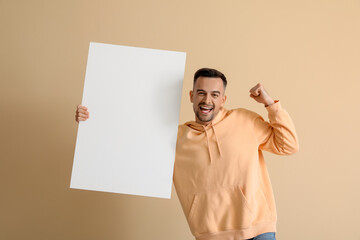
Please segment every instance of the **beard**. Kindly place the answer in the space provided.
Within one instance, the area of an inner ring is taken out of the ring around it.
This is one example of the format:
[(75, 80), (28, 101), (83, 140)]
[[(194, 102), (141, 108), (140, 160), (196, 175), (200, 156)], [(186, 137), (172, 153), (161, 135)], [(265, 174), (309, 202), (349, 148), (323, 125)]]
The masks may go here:
[(206, 115), (202, 114), (200, 110), (198, 109), (194, 109), (195, 114), (200, 121), (203, 122), (208, 122), (212, 121), (215, 115), (214, 113), (214, 109), (211, 111), (212, 112)]

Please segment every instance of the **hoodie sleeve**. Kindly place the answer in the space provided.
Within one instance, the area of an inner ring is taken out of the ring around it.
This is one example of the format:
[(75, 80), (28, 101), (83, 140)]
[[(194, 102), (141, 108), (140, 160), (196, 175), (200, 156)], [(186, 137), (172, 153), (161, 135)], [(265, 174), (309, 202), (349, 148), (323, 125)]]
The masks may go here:
[(299, 146), (298, 139), (296, 132), (295, 127), (289, 115), (286, 110), (281, 107), (279, 100), (275, 100), (275, 103), (267, 107), (266, 108), (268, 112), (269, 122), (265, 121), (260, 115), (256, 114), (254, 121), (254, 129), (259, 145), (259, 149), (274, 153), (280, 155), (289, 155), (295, 153), (299, 150)]

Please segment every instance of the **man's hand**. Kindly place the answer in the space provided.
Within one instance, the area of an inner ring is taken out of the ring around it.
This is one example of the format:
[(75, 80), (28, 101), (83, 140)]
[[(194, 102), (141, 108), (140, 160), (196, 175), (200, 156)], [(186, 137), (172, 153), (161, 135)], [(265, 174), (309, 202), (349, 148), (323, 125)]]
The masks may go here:
[(79, 121), (86, 121), (89, 117), (89, 112), (87, 111), (87, 107), (83, 106), (79, 104), (77, 107), (75, 118), (75, 119), (79, 124)]
[(257, 85), (250, 89), (250, 97), (251, 97), (257, 101), (257, 102), (265, 104), (265, 107), (269, 106), (275, 103), (274, 102), (274, 101), (265, 90), (262, 84), (260, 83), (257, 84)]

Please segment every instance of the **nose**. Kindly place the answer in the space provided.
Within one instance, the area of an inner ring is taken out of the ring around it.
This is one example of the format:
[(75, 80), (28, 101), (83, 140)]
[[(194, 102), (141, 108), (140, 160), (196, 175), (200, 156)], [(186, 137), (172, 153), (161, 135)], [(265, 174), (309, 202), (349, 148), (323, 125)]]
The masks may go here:
[(210, 94), (206, 94), (205, 101), (206, 104), (211, 104), (211, 98)]

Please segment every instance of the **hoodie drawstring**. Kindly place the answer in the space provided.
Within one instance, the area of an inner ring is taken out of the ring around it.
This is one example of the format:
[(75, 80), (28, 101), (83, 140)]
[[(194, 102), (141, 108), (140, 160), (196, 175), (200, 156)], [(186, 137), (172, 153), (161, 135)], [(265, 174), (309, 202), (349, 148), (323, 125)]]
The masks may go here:
[[(210, 163), (211, 165), (213, 161), (212, 160), (212, 156), (210, 148), (209, 137), (206, 129), (205, 126), (203, 126), (207, 140), (207, 142), (208, 150), (210, 159)], [(221, 150), (220, 148), (218, 139), (216, 134), (215, 129), (213, 125), (211, 125), (211, 127), (213, 130), (215, 136), (217, 147), (220, 155), (220, 159), (222, 156)]]
[(214, 126), (212, 124), (212, 127), (215, 137), (217, 143), (218, 151), (219, 149), (220, 158), (222, 158), (222, 155), (221, 150), (219, 144), (219, 143), (215, 130)]
[(210, 164), (212, 164), (212, 157), (211, 153), (210, 148), (209, 140), (207, 132), (204, 126), (203, 125), (205, 133), (207, 139), (207, 143), (208, 149), (210, 160)]

